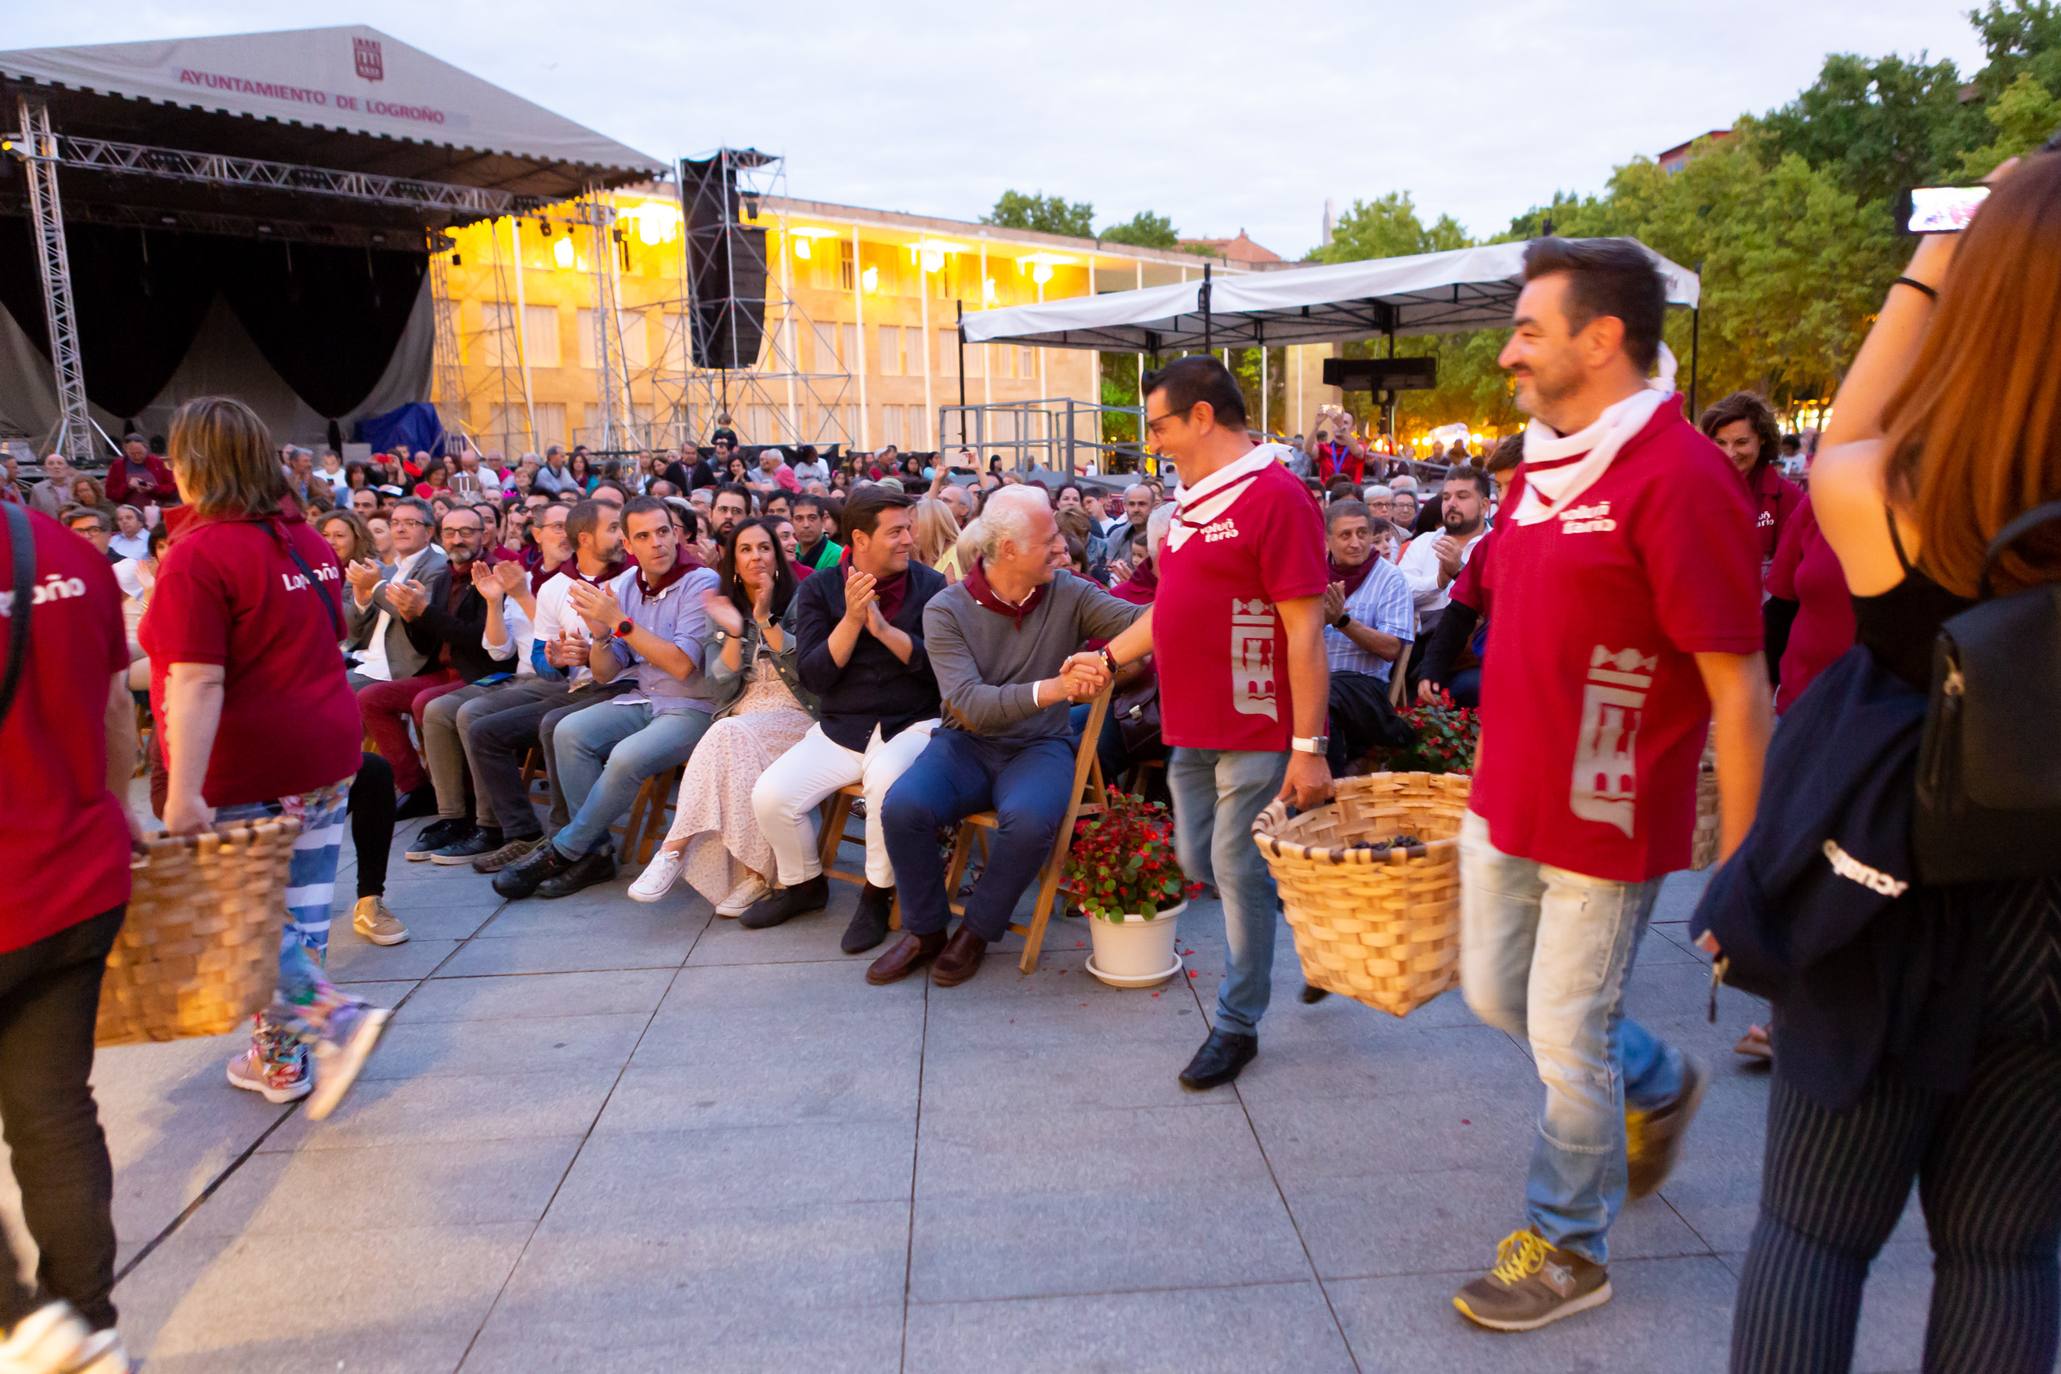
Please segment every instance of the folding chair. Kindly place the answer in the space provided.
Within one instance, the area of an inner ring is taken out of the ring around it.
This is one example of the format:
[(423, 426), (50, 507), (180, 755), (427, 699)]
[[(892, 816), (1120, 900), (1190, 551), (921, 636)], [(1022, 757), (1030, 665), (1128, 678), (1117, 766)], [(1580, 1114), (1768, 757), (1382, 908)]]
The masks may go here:
[(676, 812), (676, 800), (685, 765), (676, 765), (663, 773), (645, 779), (621, 825), (621, 858), (624, 863), (648, 864), (670, 826), (668, 817)]
[[(1007, 929), (1025, 937), (1025, 947), (1018, 966), (1025, 975), (1035, 971), (1071, 841), (1074, 824), (1081, 816), (1099, 814), (1104, 808), (1104, 785), (1096, 747), (1111, 695), (1107, 686), (1093, 701), (1077, 749), (1070, 801), (1054, 840), (1053, 847), (1040, 871), (1040, 883), (1028, 924), (1012, 922)], [(975, 838), (995, 829), (1000, 822), (992, 810), (966, 816), (959, 825), (945, 882), (951, 912), (964, 916), (964, 905), (955, 899), (969, 862)]]
[(1409, 705), (1407, 683), (1407, 673), (1410, 662), (1417, 646), (1414, 640), (1403, 644), (1400, 652), (1391, 669), (1388, 697), (1391, 705), (1399, 710)]
[[(836, 860), (841, 845), (848, 840), (864, 846), (863, 831), (858, 835), (847, 834), (847, 828), (854, 802), (864, 797), (861, 784), (851, 784), (837, 790), (825, 801), (820, 836), (820, 862), (823, 876), (862, 887), (869, 881), (862, 868), (856, 871), (837, 867)], [(890, 909), (889, 929), (901, 929), (899, 892)]]

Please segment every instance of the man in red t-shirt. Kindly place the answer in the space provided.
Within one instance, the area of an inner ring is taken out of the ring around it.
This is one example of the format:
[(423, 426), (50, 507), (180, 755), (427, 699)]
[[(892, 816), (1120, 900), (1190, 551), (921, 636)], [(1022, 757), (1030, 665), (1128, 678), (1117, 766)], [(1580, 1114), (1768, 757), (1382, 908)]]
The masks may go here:
[(1213, 1030), (1181, 1075), (1182, 1086), (1199, 1091), (1232, 1081), (1257, 1052), (1257, 1025), (1269, 1001), (1278, 905), (1275, 884), (1249, 833), (1257, 814), (1278, 796), (1312, 807), (1331, 792), (1325, 729), (1329, 676), (1323, 638), (1322, 599), (1330, 580), (1323, 519), (1313, 498), (1286, 465), (1287, 446), (1251, 444), (1241, 393), (1227, 369), (1212, 357), (1191, 355), (1145, 378), (1146, 419), (1153, 446), (1178, 464), (1183, 490), (1159, 560), (1159, 586), (1152, 609), (1100, 651), (1109, 672), (1152, 652), (1160, 683), (1163, 739), (1173, 750), (1167, 777), (1175, 804), (1177, 853), (1188, 880), (1217, 885), (1225, 919), (1227, 964)]
[(1546, 1095), (1526, 1193), (1526, 1225), (1503, 1240), (1494, 1267), (1453, 1299), (1464, 1316), (1499, 1330), (1531, 1329), (1608, 1301), (1607, 1232), (1624, 1200), (1654, 1191), (1664, 1179), (1702, 1095), (1704, 1070), (1621, 1014), (1623, 990), (1663, 875), (1688, 865), (1698, 765), (1714, 715), (1726, 854), (1742, 839), (1753, 814), (1771, 718), (1761, 649), (1759, 553), (1742, 483), (1714, 447), (1684, 420), (1660, 338), (1666, 289), (1651, 256), (1630, 240), (1537, 240), (1530, 245), (1511, 338), (1500, 356), (1532, 421), (1525, 438), (1521, 492), (1499, 519), (1498, 547), (1481, 580), (1494, 599), (1482, 688), (1483, 737), (1461, 839), (1462, 983), (1469, 1006), (1486, 1022), (1528, 1039)]
[(133, 705), (126, 683), (129, 658), (118, 587), (108, 564), (95, 550), (40, 513), (24, 512), (33, 546), (30, 586), (15, 585), (13, 521), (0, 519), (0, 662), (4, 663), (16, 617), (27, 611), (27, 653), (13, 701), (0, 705), (0, 862), (8, 887), (0, 906), (0, 1104), (29, 1232), (41, 1254), (34, 1291), (19, 1283), (20, 1268), (0, 1227), (0, 1332), (31, 1319), (59, 1368), (81, 1368), (117, 1345), (112, 1301), (116, 1239), (111, 1217), (112, 1171), (89, 1082), (102, 971), (130, 895), (130, 838), (138, 829), (124, 802), (136, 754)]
[(123, 454), (110, 464), (103, 485), (111, 504), (153, 505), (164, 506), (177, 505), (180, 499), (175, 479), (165, 458), (151, 452), (143, 435), (131, 432), (124, 439)]

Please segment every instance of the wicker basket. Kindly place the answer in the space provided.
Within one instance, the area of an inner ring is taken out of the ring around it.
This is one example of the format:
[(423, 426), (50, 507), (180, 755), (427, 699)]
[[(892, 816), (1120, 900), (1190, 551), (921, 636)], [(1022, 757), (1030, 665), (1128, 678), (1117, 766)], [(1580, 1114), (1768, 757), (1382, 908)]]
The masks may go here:
[(1697, 779), (1695, 824), (1692, 839), (1691, 869), (1705, 870), (1715, 863), (1718, 854), (1720, 827), (1719, 796), (1717, 783), (1714, 732), (1709, 738), (1699, 765)]
[[(1338, 781), (1333, 802), (1290, 819), (1284, 802), (1272, 803), (1253, 824), (1254, 838), (1273, 873), (1307, 982), (1401, 1017), (1458, 982), (1460, 880), (1457, 837), (1472, 781), (1467, 775), (1380, 773)], [(1377, 853), (1357, 845), (1384, 840), (1404, 831), (1424, 841), (1420, 846)]]
[(226, 825), (195, 836), (155, 836), (133, 867), (134, 885), (124, 924), (107, 960), (95, 1039), (101, 1046), (217, 1035), (232, 1030), (269, 1000), (275, 986), (291, 850), (301, 822), (289, 817)]

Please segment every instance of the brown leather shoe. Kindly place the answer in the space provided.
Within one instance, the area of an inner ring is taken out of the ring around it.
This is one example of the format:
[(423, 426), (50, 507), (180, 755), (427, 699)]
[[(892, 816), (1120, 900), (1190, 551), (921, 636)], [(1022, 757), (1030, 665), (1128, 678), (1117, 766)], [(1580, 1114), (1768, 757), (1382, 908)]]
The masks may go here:
[(984, 955), (988, 942), (972, 933), (963, 923), (950, 937), (937, 957), (932, 970), (931, 979), (934, 986), (951, 987), (964, 982), (976, 973)]
[(904, 932), (889, 949), (874, 961), (866, 971), (866, 981), (877, 986), (897, 982), (937, 956), (947, 943), (947, 933), (939, 931), (930, 934), (920, 935)]

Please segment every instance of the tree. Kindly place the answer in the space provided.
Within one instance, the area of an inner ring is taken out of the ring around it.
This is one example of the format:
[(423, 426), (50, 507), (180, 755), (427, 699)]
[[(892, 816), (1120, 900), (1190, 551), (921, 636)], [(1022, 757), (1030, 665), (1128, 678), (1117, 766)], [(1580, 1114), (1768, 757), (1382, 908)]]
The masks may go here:
[(1041, 192), (1026, 194), (1012, 189), (1004, 191), (989, 214), (981, 217), (980, 222), (1001, 227), (1023, 229), (1081, 238), (1093, 237), (1093, 206), (1089, 201), (1069, 202), (1059, 196), (1048, 196)]
[(1962, 79), (1952, 62), (1890, 56), (1872, 60), (1849, 54), (1833, 54), (1826, 59), (1817, 81), (1790, 103), (1770, 113), (1758, 124), (1767, 136), (1760, 145), (1771, 161), (1794, 153), (1814, 167), (1827, 169), (1858, 199), (1889, 204), (1903, 188), (1937, 181), (1982, 134), (1980, 112), (1960, 103)]
[(1152, 248), (1170, 249), (1179, 246), (1179, 237), (1170, 219), (1149, 211), (1139, 211), (1130, 220), (1112, 225), (1102, 231), (1100, 237), (1105, 242)]
[(1412, 197), (1406, 192), (1391, 192), (1371, 202), (1356, 200), (1334, 226), (1332, 241), (1315, 252), (1318, 260), (1329, 263), (1384, 258), (1466, 247), (1468, 240), (1462, 227), (1448, 215), (1443, 215), (1428, 229), (1419, 218)]
[(1987, 62), (1973, 83), (1985, 102), (1994, 102), (2028, 73), (2049, 93), (2061, 97), (2061, 6), (2046, 0), (2015, 0), (2008, 6), (1993, 0), (1986, 7), (1969, 16), (1984, 44)]
[(1984, 114), (1997, 135), (1992, 142), (1964, 154), (1956, 175), (1960, 181), (1980, 180), (2006, 159), (2024, 154), (2042, 145), (2061, 125), (2061, 95), (2041, 83), (2030, 69), (2026, 69), (1984, 109)]

